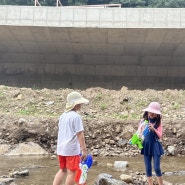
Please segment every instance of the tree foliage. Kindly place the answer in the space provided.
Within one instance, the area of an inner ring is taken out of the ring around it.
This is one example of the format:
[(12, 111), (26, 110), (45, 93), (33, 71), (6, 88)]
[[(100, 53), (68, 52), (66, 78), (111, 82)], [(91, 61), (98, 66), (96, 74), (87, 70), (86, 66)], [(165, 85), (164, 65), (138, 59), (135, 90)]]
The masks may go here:
[[(60, 0), (61, 2), (64, 6), (71, 5), (71, 6), (76, 5), (88, 5), (107, 4), (121, 4), (123, 8), (124, 7), (142, 7), (161, 8), (184, 8), (185, 6), (185, 0)], [(0, 5), (16, 5), (33, 6), (35, 1), (36, 0), (0, 0)], [(56, 4), (56, 0), (39, 0), (39, 3), (43, 6), (55, 6)]]

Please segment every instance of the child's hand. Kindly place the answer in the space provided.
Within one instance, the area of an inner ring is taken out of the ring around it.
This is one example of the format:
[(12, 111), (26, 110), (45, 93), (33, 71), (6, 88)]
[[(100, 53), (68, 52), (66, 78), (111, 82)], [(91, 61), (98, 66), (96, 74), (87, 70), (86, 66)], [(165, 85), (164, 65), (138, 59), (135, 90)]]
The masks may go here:
[(87, 150), (82, 150), (81, 160), (84, 161), (87, 157)]
[(154, 125), (150, 123), (149, 126), (149, 130), (154, 131), (155, 131)]

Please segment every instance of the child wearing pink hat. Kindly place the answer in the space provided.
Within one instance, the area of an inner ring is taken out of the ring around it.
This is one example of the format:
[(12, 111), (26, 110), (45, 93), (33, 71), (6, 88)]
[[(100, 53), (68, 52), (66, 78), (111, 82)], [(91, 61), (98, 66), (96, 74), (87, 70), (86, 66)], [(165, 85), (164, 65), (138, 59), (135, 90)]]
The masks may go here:
[(146, 171), (147, 180), (149, 185), (153, 185), (152, 170), (152, 157), (153, 159), (154, 169), (157, 177), (158, 183), (159, 185), (163, 185), (163, 181), (162, 176), (160, 165), (161, 155), (165, 154), (161, 144), (159, 140), (160, 139), (162, 138), (162, 126), (161, 119), (162, 117), (160, 109), (160, 104), (157, 102), (151, 102), (147, 108), (143, 110), (144, 112), (142, 121), (148, 121), (149, 123), (148, 127), (145, 129), (149, 129), (149, 130), (145, 136), (143, 143), (143, 147), (141, 150), (141, 154), (144, 155), (144, 159)]

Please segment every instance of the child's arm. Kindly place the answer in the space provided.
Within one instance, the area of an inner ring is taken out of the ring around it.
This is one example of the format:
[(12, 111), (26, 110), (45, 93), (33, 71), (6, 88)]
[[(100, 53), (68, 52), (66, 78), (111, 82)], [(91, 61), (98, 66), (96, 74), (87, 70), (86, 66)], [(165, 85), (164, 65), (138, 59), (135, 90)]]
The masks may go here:
[(81, 158), (83, 159), (81, 160), (85, 160), (87, 156), (87, 151), (85, 141), (84, 133), (85, 132), (81, 131), (77, 133), (77, 135), (81, 148), (82, 154)]
[(162, 138), (162, 125), (161, 123), (157, 129), (154, 129), (155, 132), (159, 138)]
[(156, 130), (152, 124), (150, 124), (150, 130), (151, 130), (156, 133), (159, 138), (162, 138), (162, 132), (163, 128), (162, 130), (162, 125), (161, 123), (157, 129)]

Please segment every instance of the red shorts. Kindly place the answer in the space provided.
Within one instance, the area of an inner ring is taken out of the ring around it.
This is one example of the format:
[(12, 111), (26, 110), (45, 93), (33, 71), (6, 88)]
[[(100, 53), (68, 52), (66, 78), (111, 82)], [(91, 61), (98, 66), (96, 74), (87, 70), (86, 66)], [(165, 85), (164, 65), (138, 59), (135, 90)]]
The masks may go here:
[(65, 169), (65, 168), (70, 170), (72, 171), (76, 171), (79, 167), (80, 160), (81, 160), (79, 155), (73, 156), (60, 156), (59, 154), (58, 158), (60, 165), (60, 169)]

